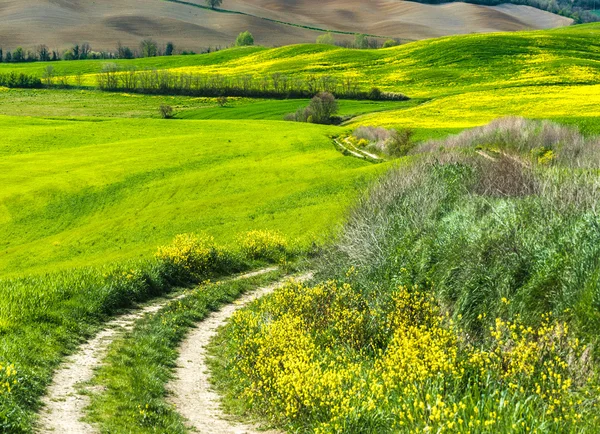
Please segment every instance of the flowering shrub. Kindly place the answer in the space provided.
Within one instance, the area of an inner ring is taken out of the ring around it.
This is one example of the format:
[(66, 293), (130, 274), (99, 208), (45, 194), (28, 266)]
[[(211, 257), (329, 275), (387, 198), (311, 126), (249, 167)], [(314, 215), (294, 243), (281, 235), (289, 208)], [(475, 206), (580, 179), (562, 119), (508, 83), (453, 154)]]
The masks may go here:
[(230, 381), (254, 409), (272, 415), (291, 428), (320, 433), (363, 432), (593, 432), (600, 422), (600, 406), (596, 397), (600, 391), (596, 376), (592, 375), (590, 350), (570, 334), (567, 324), (554, 320), (551, 314), (543, 316), (538, 327), (527, 326), (517, 317), (513, 322), (498, 318), (487, 328), (482, 340), (471, 339), (440, 307), (432, 295), (416, 287), (401, 287), (382, 300), (364, 295), (349, 284), (330, 281), (311, 287), (292, 282), (275, 292), (273, 296), (235, 314), (227, 332), (232, 346)]
[(241, 235), (237, 241), (242, 251), (248, 258), (255, 259), (262, 259), (272, 261), (276, 261), (281, 259), (285, 255), (288, 244), (286, 240), (280, 233), (266, 230), (254, 230)]
[(156, 258), (163, 263), (188, 276), (198, 278), (217, 268), (220, 264), (224, 257), (224, 253), (217, 246), (212, 236), (191, 234), (181, 234), (176, 236), (170, 245), (159, 248), (156, 254)]

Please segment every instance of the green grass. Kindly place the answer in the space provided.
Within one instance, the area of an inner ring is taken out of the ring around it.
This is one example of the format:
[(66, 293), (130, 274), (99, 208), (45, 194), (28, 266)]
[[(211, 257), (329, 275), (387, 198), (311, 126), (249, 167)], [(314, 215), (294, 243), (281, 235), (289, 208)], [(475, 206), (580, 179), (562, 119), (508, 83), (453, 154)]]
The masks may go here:
[(172, 379), (172, 370), (177, 358), (177, 348), (191, 327), (222, 305), (233, 301), (245, 292), (267, 285), (279, 279), (283, 274), (280, 270), (263, 275), (242, 280), (226, 281), (201, 285), (193, 289), (182, 299), (175, 302), (171, 302), (157, 313), (146, 317), (137, 323), (133, 330), (112, 343), (104, 365), (97, 373), (92, 384), (101, 387), (102, 392), (94, 395), (88, 413), (90, 421), (97, 423), (102, 433), (144, 433), (155, 432), (184, 433), (188, 432), (181, 417), (167, 401), (166, 383)]
[[(135, 66), (139, 68), (171, 69), (206, 74), (268, 76), (275, 72), (297, 75), (317, 74), (338, 77), (352, 76), (365, 87), (376, 85), (386, 90), (402, 92), (410, 96), (431, 98), (470, 91), (522, 86), (573, 85), (598, 84), (600, 79), (596, 73), (600, 59), (600, 24), (590, 24), (545, 31), (465, 35), (415, 42), (383, 50), (352, 50), (331, 46), (308, 44), (269, 49), (259, 48), (237, 48), (204, 55), (166, 57), (116, 61), (123, 66)], [(57, 73), (67, 75), (98, 73), (105, 61), (72, 61), (54, 63)], [(41, 76), (46, 63), (0, 65), (0, 73), (12, 70)], [(86, 85), (95, 85), (94, 76), (84, 77)]]
[(324, 236), (331, 228), (331, 222), (340, 219), (355, 193), (384, 168), (338, 154), (327, 135), (335, 131), (329, 127), (279, 122), (153, 120), (147, 119), (82, 119), (58, 120), (0, 117), (3, 141), (0, 147), (0, 183), (5, 186), (0, 193), (0, 269), (3, 276), (52, 271), (69, 267), (95, 265), (138, 257), (148, 257), (155, 248), (179, 233), (205, 231), (225, 243), (231, 242), (240, 232), (254, 228), (279, 230), (303, 244)]
[[(582, 138), (556, 125), (504, 120), (457, 140), (436, 142), (382, 178), (352, 212), (344, 230), (333, 246), (317, 261), (319, 285), (290, 285), (240, 311), (220, 334), (212, 348), (214, 376), (229, 411), (270, 420), (288, 432), (352, 433), (441, 432), (466, 433), (597, 433), (599, 421), (600, 367), (599, 358), (600, 294), (599, 277), (600, 229), (596, 212), (599, 158), (598, 141)], [(538, 159), (540, 150), (548, 159)], [(489, 152), (485, 159), (477, 151)]]
[[(580, 126), (586, 135), (600, 134), (600, 24), (547, 31), (449, 37), (380, 50), (352, 50), (320, 45), (302, 45), (268, 49), (257, 47), (231, 49), (204, 55), (114, 61), (126, 67), (174, 69), (189, 73), (269, 76), (276, 71), (291, 75), (328, 74), (340, 79), (353, 75), (365, 90), (374, 85), (413, 97), (407, 102), (340, 101), (341, 116), (355, 116), (344, 128), (281, 122), (282, 117), (308, 101), (231, 99), (226, 107), (218, 107), (214, 99), (101, 93), (90, 88), (65, 90), (0, 90), (0, 250), (0, 363), (15, 362), (23, 385), (13, 397), (1, 397), (0, 431), (30, 432), (38, 400), (60, 360), (120, 309), (172, 290), (174, 283), (149, 259), (156, 248), (181, 232), (204, 231), (215, 236), (219, 243), (231, 245), (239, 233), (252, 229), (277, 229), (304, 248), (314, 239), (328, 240), (367, 184), (388, 168), (340, 155), (329, 138), (361, 124), (413, 128), (417, 140), (440, 138), (502, 116), (517, 115)], [(485, 205), (466, 197), (464, 207), (441, 206), (447, 221), (432, 220), (445, 238), (440, 241), (431, 230), (386, 252), (399, 264), (409, 252), (416, 252), (413, 260), (426, 260), (434, 252), (432, 263), (451, 268), (444, 255), (475, 257), (494, 240), (483, 239), (474, 246), (458, 249), (474, 227), (483, 235), (489, 226), (500, 225), (489, 212), (507, 217), (513, 203), (495, 202)], [(95, 86), (95, 75), (106, 61), (53, 62), (57, 74), (82, 75), (84, 86)], [(560, 216), (548, 222), (556, 239), (542, 231), (536, 239), (541, 244), (567, 246)], [(131, 394), (104, 396), (95, 416), (109, 427), (107, 415)], [(0, 65), (0, 72), (15, 71), (41, 76), (46, 63)], [(149, 393), (160, 402), (166, 367), (146, 359), (161, 375)], [(158, 120), (157, 107), (163, 103), (174, 106), (177, 120)], [(111, 278), (133, 270), (141, 276), (132, 284), (112, 284)], [(397, 283), (394, 268), (382, 273), (384, 285)], [(128, 423), (136, 407), (131, 405), (115, 425)], [(103, 382), (126, 377), (126, 369), (105, 375)], [(546, 221), (545, 217), (532, 212), (523, 222)], [(411, 214), (409, 220), (397, 219), (397, 227), (421, 217)], [(477, 263), (459, 262), (467, 271)], [(161, 352), (174, 345), (173, 334)], [(502, 264), (503, 255), (489, 259)], [(563, 298), (551, 306), (564, 307)], [(465, 289), (473, 283), (463, 279)]]
[[(308, 105), (309, 101), (301, 99), (285, 100), (272, 100), (241, 98), (229, 98), (227, 105), (223, 108), (218, 105), (216, 98), (197, 98), (170, 96), (156, 96), (121, 93), (109, 93), (86, 89), (79, 90), (39, 89), (34, 90), (24, 89), (1, 89), (0, 93), (3, 103), (0, 107), (0, 115), (4, 115), (59, 118), (64, 117), (113, 117), (136, 118), (160, 118), (158, 108), (163, 104), (173, 106), (176, 119), (187, 119), (208, 120), (215, 119), (282, 120), (286, 114), (293, 112), (299, 107)], [(369, 113), (410, 107), (421, 102), (417, 100), (404, 102), (339, 100), (340, 116), (351, 117)]]

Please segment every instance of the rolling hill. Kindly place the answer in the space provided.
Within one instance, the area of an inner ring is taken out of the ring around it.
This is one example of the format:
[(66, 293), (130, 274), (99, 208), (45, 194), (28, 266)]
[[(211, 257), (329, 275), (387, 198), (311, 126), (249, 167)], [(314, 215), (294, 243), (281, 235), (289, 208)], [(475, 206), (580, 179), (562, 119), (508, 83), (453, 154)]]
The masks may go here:
[(324, 6), (314, 0), (290, 1), (256, 0), (249, 1), (229, 0), (222, 5), (227, 11), (214, 12), (206, 8), (202, 0), (118, 0), (96, 1), (74, 0), (8, 0), (0, 3), (0, 45), (5, 49), (13, 49), (19, 46), (31, 48), (44, 43), (52, 49), (64, 49), (75, 43), (89, 42), (94, 50), (113, 50), (118, 42), (136, 47), (142, 39), (151, 37), (162, 43), (172, 40), (179, 48), (198, 51), (205, 48), (231, 45), (239, 31), (250, 30), (259, 45), (271, 46), (314, 41), (323, 30), (339, 31), (337, 40), (352, 39), (352, 35), (342, 34), (360, 32), (387, 38), (421, 39), (455, 34), (552, 28), (572, 24), (570, 19), (525, 6), (505, 5), (490, 7), (461, 3), (438, 5), (428, 5), (405, 1), (380, 0), (366, 4), (338, 0), (329, 2)]

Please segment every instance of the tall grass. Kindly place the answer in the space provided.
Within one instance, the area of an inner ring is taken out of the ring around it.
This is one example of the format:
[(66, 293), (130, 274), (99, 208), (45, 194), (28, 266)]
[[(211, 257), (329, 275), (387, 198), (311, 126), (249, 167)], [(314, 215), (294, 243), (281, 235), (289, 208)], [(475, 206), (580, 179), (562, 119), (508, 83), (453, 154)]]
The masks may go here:
[[(444, 141), (430, 143), (420, 149), (436, 151), (415, 156), (380, 180), (354, 209), (338, 242), (320, 259), (318, 277), (326, 283), (310, 286), (292, 285), (237, 315), (223, 335), (224, 346), (215, 351), (231, 363), (216, 373), (232, 392), (225, 392), (230, 400), (237, 396), (249, 410), (265, 415), (290, 430), (329, 432), (396, 432), (428, 430), (434, 432), (597, 432), (600, 389), (597, 346), (600, 323), (600, 226), (595, 208), (600, 196), (597, 168), (582, 168), (567, 157), (594, 140), (584, 140), (576, 132), (545, 123), (508, 120)], [(543, 145), (555, 154), (551, 159), (532, 158), (531, 151)]]

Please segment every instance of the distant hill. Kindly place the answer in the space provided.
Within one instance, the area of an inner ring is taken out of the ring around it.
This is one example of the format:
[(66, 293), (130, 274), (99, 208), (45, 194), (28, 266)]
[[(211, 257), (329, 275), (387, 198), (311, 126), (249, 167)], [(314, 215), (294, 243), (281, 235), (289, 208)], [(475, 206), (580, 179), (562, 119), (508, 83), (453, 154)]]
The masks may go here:
[[(161, 0), (5, 0), (0, 3), (0, 47), (11, 49), (20, 46), (31, 48), (44, 43), (52, 49), (64, 49), (75, 43), (89, 42), (95, 50), (113, 50), (118, 42), (136, 47), (143, 38), (151, 37), (162, 43), (172, 40), (179, 48), (198, 51), (204, 48), (230, 45), (240, 31), (248, 30), (254, 34), (257, 44), (270, 46), (314, 41), (322, 32), (318, 29), (410, 39), (422, 39), (453, 34), (550, 28), (572, 24), (570, 19), (529, 7), (508, 4), (492, 7), (461, 3), (430, 5), (398, 0), (375, 0), (371, 1), (343, 0), (324, 1), (310, 0), (225, 0), (222, 7), (228, 11), (217, 12), (206, 9), (202, 0), (171, 1)], [(352, 35), (337, 34), (336, 40), (351, 39)]]

